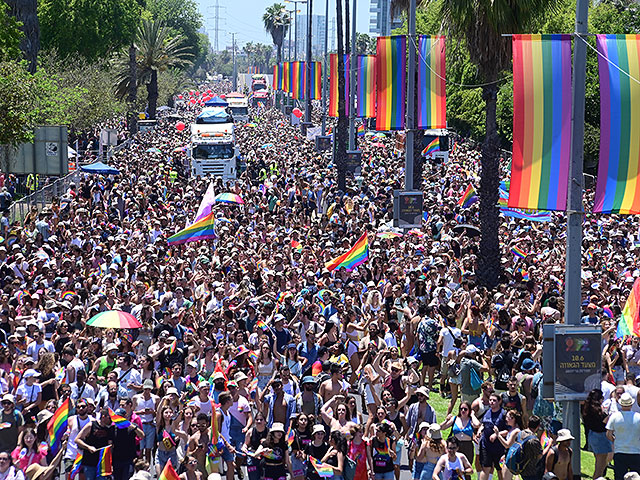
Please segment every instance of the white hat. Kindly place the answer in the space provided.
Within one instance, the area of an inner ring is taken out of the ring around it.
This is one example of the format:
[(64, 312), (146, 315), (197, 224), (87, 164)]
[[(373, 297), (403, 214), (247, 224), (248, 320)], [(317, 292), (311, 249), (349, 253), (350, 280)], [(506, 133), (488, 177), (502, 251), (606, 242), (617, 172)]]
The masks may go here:
[(317, 425), (314, 425), (312, 430), (312, 434), (321, 433), (325, 434), (325, 430), (323, 426), (319, 424), (315, 424)]
[(167, 389), (167, 395), (174, 394), (177, 396), (179, 396), (179, 394), (178, 390), (174, 387), (171, 387)]
[(474, 354), (478, 353), (479, 350), (478, 349), (475, 345), (469, 344), (465, 349), (465, 353), (468, 354)]
[(25, 379), (33, 377), (39, 377), (41, 374), (37, 371), (34, 369), (29, 369), (24, 372), (23, 377)]
[(2, 400), (0, 401), (8, 401), (12, 403), (13, 404), (15, 404), (15, 397), (11, 394), (7, 394), (9, 393), (2, 395)]
[(427, 422), (423, 422), (425, 421), (421, 422), (417, 430), (417, 432), (418, 432), (422, 431), (422, 429), (427, 428), (427, 430), (430, 426), (431, 425)]
[(278, 422), (274, 422), (272, 425), (271, 430), (273, 432), (280, 432), (284, 433), (284, 426), (282, 423)]
[(634, 400), (632, 396), (627, 392), (626, 392), (621, 395), (621, 396), (619, 401), (620, 405), (626, 407), (630, 407), (634, 404)]
[(557, 442), (561, 442), (569, 440), (574, 440), (574, 438), (571, 433), (569, 429), (561, 429), (558, 431), (558, 435), (556, 441)]

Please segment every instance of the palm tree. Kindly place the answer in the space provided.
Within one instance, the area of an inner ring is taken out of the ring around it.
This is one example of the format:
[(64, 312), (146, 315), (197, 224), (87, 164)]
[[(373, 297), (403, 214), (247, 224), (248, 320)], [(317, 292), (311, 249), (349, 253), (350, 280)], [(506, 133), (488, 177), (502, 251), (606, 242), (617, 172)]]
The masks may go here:
[(5, 0), (9, 7), (9, 14), (14, 17), (19, 22), (21, 22), (20, 30), (24, 33), (24, 37), (20, 40), (20, 47), (24, 56), (28, 63), (28, 72), (35, 73), (37, 66), (37, 58), (40, 47), (40, 28), (37, 13), (37, 0)]
[(263, 16), (263, 24), (266, 31), (270, 34), (277, 49), (277, 55), (276, 62), (280, 64), (282, 57), (282, 47), (284, 38), (288, 31), (290, 20), (284, 5), (279, 3), (276, 3), (267, 8)]
[(337, 47), (338, 65), (338, 119), (335, 131), (335, 141), (334, 160), (336, 165), (338, 181), (338, 189), (343, 192), (346, 191), (346, 163), (347, 135), (348, 121), (345, 108), (346, 104), (345, 92), (344, 57), (344, 45), (342, 25), (342, 0), (336, 0)]
[(499, 171), (499, 141), (496, 116), (498, 86), (502, 72), (509, 67), (511, 60), (511, 39), (502, 37), (502, 33), (515, 33), (526, 32), (540, 16), (556, 9), (561, 2), (557, 0), (532, 0), (524, 1), (502, 0), (447, 0), (440, 3), (441, 15), (449, 31), (449, 37), (463, 39), (470, 54), (471, 60), (478, 68), (479, 75), (483, 84), (482, 91), (485, 104), (485, 138), (482, 145), (481, 174), (480, 185), (480, 220), (481, 228), (480, 251), (478, 258), (478, 278), (481, 284), (491, 289), (497, 285), (500, 272), (500, 251), (498, 235), (499, 219), (498, 203)]
[[(183, 44), (183, 36), (179, 35), (171, 38), (169, 29), (161, 22), (150, 20), (143, 20), (138, 30), (134, 44), (136, 51), (137, 86), (144, 83), (147, 88), (148, 115), (150, 119), (155, 119), (158, 95), (158, 72), (163, 72), (173, 68), (179, 68), (187, 66), (191, 63), (190, 59), (192, 55)], [(132, 82), (129, 50), (119, 60), (120, 65), (116, 92), (121, 99), (133, 92)]]

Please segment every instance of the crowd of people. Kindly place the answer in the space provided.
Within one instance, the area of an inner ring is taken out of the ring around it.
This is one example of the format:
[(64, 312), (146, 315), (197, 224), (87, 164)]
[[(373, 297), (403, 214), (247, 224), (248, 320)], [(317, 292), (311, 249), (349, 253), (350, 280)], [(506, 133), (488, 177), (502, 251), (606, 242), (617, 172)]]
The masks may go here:
[[(424, 162), (424, 225), (408, 234), (391, 234), (393, 190), (403, 188), (403, 161), (390, 134), (359, 137), (364, 162), (361, 177), (348, 179), (346, 192), (339, 191), (330, 152), (321, 152), (275, 108), (260, 107), (252, 110), (252, 123), (236, 127), (236, 138), (247, 167), (235, 182), (190, 177), (182, 147), (188, 143), (188, 129), (177, 131), (174, 120), (160, 119), (154, 131), (138, 134), (112, 160), (120, 176), (78, 175), (78, 181), (50, 205), (5, 228), (0, 249), (0, 389), (0, 479), (105, 478), (100, 451), (111, 445), (113, 480), (159, 478), (169, 461), (183, 480), (221, 477), (256, 480), (366, 480), (398, 480), (402, 475), (417, 480), (476, 478), (571, 479), (574, 434), (563, 425), (563, 407), (542, 395), (542, 324), (563, 322), (564, 216), (555, 214), (549, 223), (503, 217), (500, 229), (503, 253), (500, 287), (490, 291), (475, 282), (479, 239), (456, 225), (479, 224), (476, 205), (463, 209), (457, 201), (470, 183), (477, 185), (480, 155), (473, 145), (458, 138), (447, 162)], [(604, 477), (613, 458), (616, 480), (640, 466), (639, 338), (616, 338), (616, 322), (637, 276), (638, 225), (635, 217), (587, 217), (584, 224), (583, 322), (603, 326), (602, 380), (582, 406), (587, 447), (596, 460), (592, 478)], [(211, 181), (217, 193), (236, 193), (245, 204), (215, 204), (217, 239), (169, 247), (166, 238), (190, 224)], [(365, 231), (369, 236), (369, 259), (354, 270), (328, 271), (324, 264), (348, 250)], [(143, 326), (137, 329), (106, 329), (87, 326), (87, 320), (110, 309), (132, 314)], [(70, 406), (64, 436), (52, 445), (50, 433), (63, 405)], [(188, 125), (200, 110), (188, 102), (175, 111)], [(217, 93), (227, 93), (228, 82), (210, 86)], [(501, 173), (508, 179), (509, 165), (504, 160)], [(515, 246), (526, 255), (509, 253)]]

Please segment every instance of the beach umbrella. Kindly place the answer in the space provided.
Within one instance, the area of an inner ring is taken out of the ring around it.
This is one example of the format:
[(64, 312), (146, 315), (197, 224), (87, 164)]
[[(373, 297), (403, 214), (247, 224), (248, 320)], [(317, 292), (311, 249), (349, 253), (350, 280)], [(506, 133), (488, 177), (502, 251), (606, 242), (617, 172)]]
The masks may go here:
[(142, 326), (138, 320), (132, 314), (117, 310), (111, 310), (96, 314), (87, 322), (87, 326), (102, 328), (127, 329), (128, 328), (141, 328)]
[(221, 193), (216, 196), (215, 199), (216, 202), (230, 203), (239, 204), (244, 204), (243, 200), (239, 195), (231, 193)]
[(470, 237), (480, 236), (481, 233), (479, 228), (469, 224), (461, 224), (456, 226), (452, 229), (454, 233), (459, 234), (464, 234)]
[(147, 153), (152, 153), (161, 154), (162, 152), (159, 148), (153, 147), (146, 150)]
[(380, 238), (387, 239), (402, 237), (403, 235), (402, 233), (389, 231), (384, 231), (386, 232), (377, 232), (376, 236)]

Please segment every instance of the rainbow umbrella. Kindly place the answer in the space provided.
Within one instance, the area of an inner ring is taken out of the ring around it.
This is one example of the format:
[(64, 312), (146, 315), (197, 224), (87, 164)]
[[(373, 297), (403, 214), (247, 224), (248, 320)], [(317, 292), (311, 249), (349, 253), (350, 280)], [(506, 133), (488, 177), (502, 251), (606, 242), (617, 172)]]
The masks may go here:
[(240, 204), (244, 204), (243, 200), (239, 195), (231, 193), (221, 193), (216, 196), (215, 199), (216, 202), (231, 203)]
[(385, 239), (389, 239), (393, 238), (402, 237), (403, 235), (402, 233), (387, 231), (385, 232), (378, 232), (376, 235), (377, 237)]
[(122, 311), (112, 310), (99, 313), (91, 318), (87, 323), (87, 326), (102, 328), (126, 329), (129, 328), (141, 328), (142, 326), (138, 320), (132, 315)]
[(152, 153), (161, 154), (162, 152), (159, 148), (153, 147), (146, 150), (147, 153)]
[(173, 152), (177, 153), (182, 152), (186, 152), (187, 148), (188, 147), (183, 146), (182, 147), (178, 147), (173, 150)]

